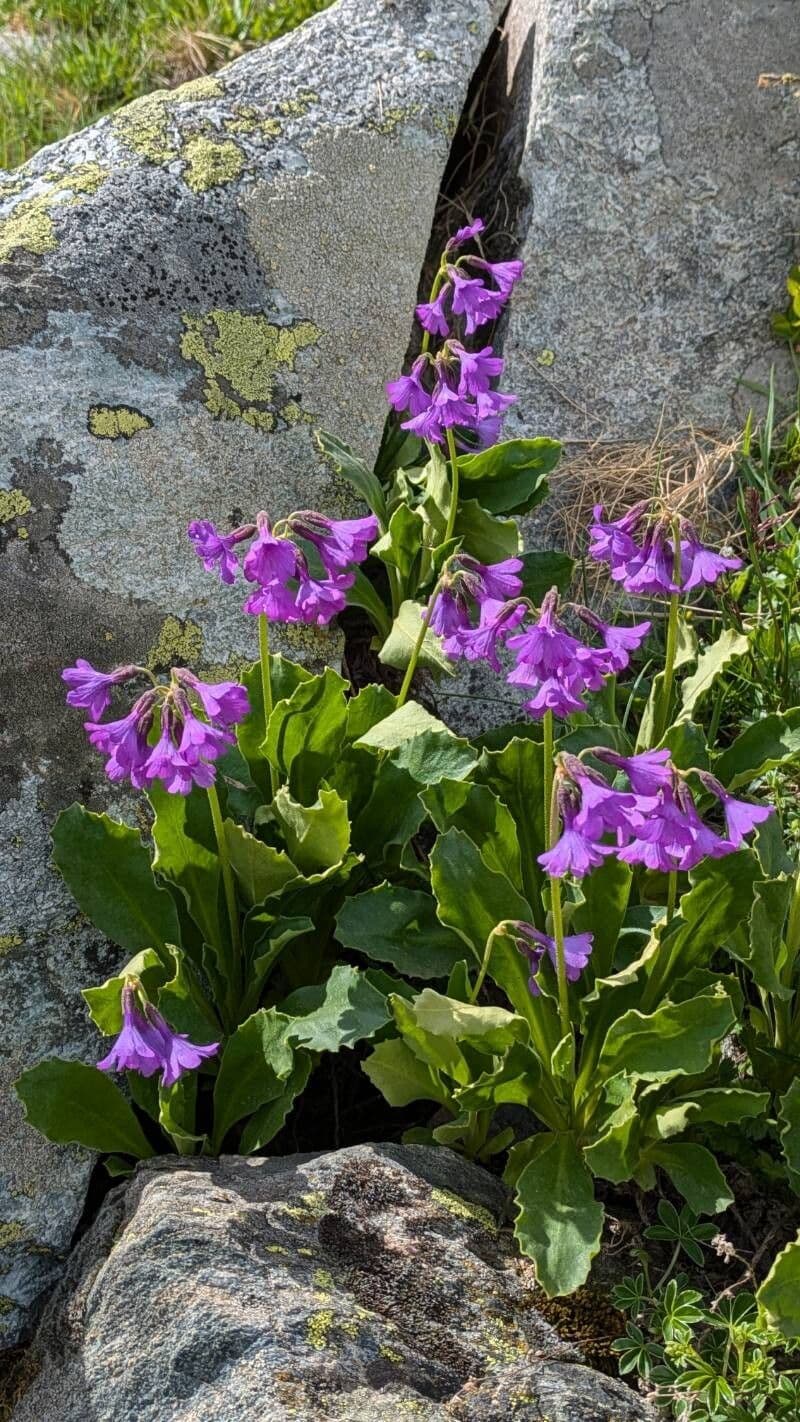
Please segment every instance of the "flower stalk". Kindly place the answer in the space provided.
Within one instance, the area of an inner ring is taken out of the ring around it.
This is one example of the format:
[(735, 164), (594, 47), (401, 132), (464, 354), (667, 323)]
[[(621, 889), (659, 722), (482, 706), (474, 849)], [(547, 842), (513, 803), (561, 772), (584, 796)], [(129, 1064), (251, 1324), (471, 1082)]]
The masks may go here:
[[(265, 737), (268, 732), (273, 706), (270, 663), (269, 634), (269, 620), (266, 614), (262, 612), (258, 616), (259, 655), (265, 730)], [(269, 761), (269, 774), (272, 797), (274, 799), (278, 786), (278, 778), (275, 766)]]
[(441, 580), (435, 585), (428, 603), (403, 681), (398, 695), (397, 710), (404, 705), (409, 693), (427, 632), (428, 632), (442, 585)]

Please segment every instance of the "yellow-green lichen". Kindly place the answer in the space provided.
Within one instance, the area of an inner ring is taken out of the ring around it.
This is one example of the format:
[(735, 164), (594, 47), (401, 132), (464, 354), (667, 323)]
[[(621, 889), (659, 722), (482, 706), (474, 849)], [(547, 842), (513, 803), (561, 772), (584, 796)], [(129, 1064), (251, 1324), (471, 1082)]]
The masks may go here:
[(26, 1231), (23, 1225), (18, 1222), (4, 1222), (0, 1221), (0, 1250), (9, 1246), (20, 1242), (26, 1235)]
[(481, 1342), (485, 1353), (487, 1368), (494, 1369), (519, 1361), (520, 1357), (529, 1351), (529, 1344), (515, 1325), (499, 1317), (495, 1317), (485, 1321)]
[(265, 1246), (265, 1252), (273, 1254), (278, 1254), (288, 1256), (290, 1252), (287, 1248), (279, 1244), (273, 1244)]
[(58, 246), (52, 212), (56, 207), (73, 206), (83, 201), (85, 197), (97, 191), (109, 174), (96, 163), (85, 163), (56, 178), (46, 190), (17, 203), (8, 216), (0, 220), (0, 261), (7, 260), (15, 250), (23, 250), (35, 255), (44, 255)]
[(172, 101), (182, 103), (214, 99), (223, 97), (225, 92), (223, 81), (219, 76), (205, 75), (189, 81), (168, 92)]
[(149, 417), (133, 407), (122, 405), (117, 406), (98, 404), (89, 407), (87, 414), (87, 427), (90, 434), (99, 439), (115, 440), (121, 438), (128, 439), (138, 432), (152, 427), (153, 422)]
[(227, 133), (246, 136), (259, 135), (265, 138), (276, 138), (281, 134), (283, 126), (280, 120), (274, 117), (262, 118), (258, 109), (250, 106), (241, 106), (236, 109), (233, 116), (223, 120), (223, 128)]
[(187, 139), (180, 153), (187, 165), (182, 178), (192, 190), (199, 193), (235, 180), (240, 174), (244, 166), (244, 154), (232, 140), (215, 140), (198, 134)]
[(32, 505), (28, 497), (19, 488), (9, 490), (0, 490), (0, 524), (9, 522), (30, 512)]
[(322, 1350), (329, 1346), (329, 1337), (334, 1324), (335, 1316), (332, 1309), (323, 1309), (316, 1312), (309, 1317), (306, 1327), (306, 1341), (313, 1349)]
[(14, 1300), (4, 1295), (0, 1295), (0, 1316), (8, 1314), (18, 1307)]
[(182, 620), (170, 615), (164, 620), (155, 643), (148, 653), (145, 665), (151, 670), (165, 669), (175, 664), (195, 665), (202, 659), (203, 633), (197, 624), (189, 620)]
[(292, 98), (281, 101), (278, 106), (282, 114), (288, 117), (300, 117), (307, 113), (311, 104), (319, 100), (319, 95), (313, 90), (300, 91)]
[(482, 1206), (465, 1200), (458, 1195), (445, 1189), (434, 1188), (431, 1193), (432, 1199), (451, 1214), (459, 1218), (467, 1219), (479, 1224), (484, 1229), (494, 1234), (498, 1233), (498, 1227), (489, 1210)]
[(432, 50), (423, 48), (416, 51), (416, 58), (421, 62), (431, 62), (437, 59), (436, 53)]
[(12, 933), (0, 934), (0, 956), (15, 948), (23, 945), (24, 939), (21, 935)]
[(325, 1269), (316, 1269), (313, 1274), (313, 1283), (319, 1288), (323, 1290), (331, 1290), (334, 1285), (333, 1277), (329, 1270)]
[(420, 113), (422, 107), (418, 104), (406, 107), (395, 107), (382, 110), (378, 119), (370, 122), (370, 128), (384, 135), (392, 135), (404, 121)]
[(184, 359), (198, 363), (205, 374), (204, 405), (217, 418), (240, 418), (255, 428), (269, 431), (276, 427), (276, 412), (273, 406), (279, 373), (293, 373), (298, 352), (319, 342), (320, 332), (311, 322), (301, 321), (292, 327), (273, 325), (262, 315), (216, 309), (198, 317), (186, 312), (182, 317), (184, 329), (180, 347)]
[(29, 531), (23, 524), (16, 529), (17, 538), (25, 542), (29, 537)]
[(386, 1345), (381, 1345), (379, 1351), (382, 1357), (395, 1364), (400, 1364), (403, 1360), (403, 1355)]

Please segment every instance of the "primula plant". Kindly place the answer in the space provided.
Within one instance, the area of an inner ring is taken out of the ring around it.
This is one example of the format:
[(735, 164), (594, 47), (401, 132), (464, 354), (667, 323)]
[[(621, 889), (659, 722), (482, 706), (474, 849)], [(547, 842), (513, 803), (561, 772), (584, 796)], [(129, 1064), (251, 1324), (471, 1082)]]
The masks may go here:
[[(800, 1108), (797, 1103), (798, 895), (774, 807), (752, 794), (798, 759), (800, 710), (784, 706), (742, 730), (720, 721), (720, 692), (749, 645), (750, 630), (725, 617), (715, 641), (697, 638), (715, 602), (731, 608), (746, 568), (733, 548), (710, 546), (676, 503), (658, 492), (612, 521), (596, 507), (585, 550), (619, 588), (619, 615), (606, 620), (571, 596), (571, 559), (523, 550), (517, 518), (541, 501), (560, 447), (548, 439), (498, 441), (511, 396), (496, 390), (503, 362), (481, 338), (522, 276), (521, 263), (484, 260), (477, 220), (448, 241), (419, 317), (420, 351), (409, 372), (387, 384), (391, 416), (375, 469), (323, 431), (319, 447), (369, 506), (366, 516), (337, 521), (309, 509), (279, 516), (264, 511), (228, 532), (199, 517), (188, 539), (210, 576), (244, 590), (244, 614), (258, 619), (259, 661), (237, 681), (210, 681), (182, 666), (161, 681), (136, 665), (99, 671), (80, 659), (63, 676), (110, 779), (146, 796), (139, 830), (73, 805), (54, 826), (55, 861), (84, 913), (131, 958), (107, 983), (84, 991), (91, 1018), (108, 1039), (95, 1066), (49, 1060), (27, 1071), (18, 1086), (31, 1120), (55, 1140), (76, 1140), (106, 1153), (115, 1172), (161, 1149), (189, 1154), (261, 1151), (275, 1136), (322, 1054), (358, 1046), (367, 1077), (393, 1107), (422, 1103), (408, 1139), (449, 1146), (503, 1169), (514, 1194), (515, 1234), (548, 1294), (570, 1293), (585, 1280), (601, 1242), (605, 1196), (624, 1183), (675, 1190), (697, 1217), (726, 1209), (733, 1196), (710, 1144), (759, 1130), (789, 1183), (800, 1181)], [(330, 668), (318, 676), (270, 651), (272, 624), (324, 625), (351, 607), (368, 614), (387, 682), (356, 689)], [(419, 670), (453, 676), (462, 664), (483, 664), (516, 719), (469, 741), (415, 701)], [(800, 1250), (778, 1257), (770, 1309), (798, 1271)], [(527, 1108), (522, 1132), (497, 1118), (507, 1104)]]

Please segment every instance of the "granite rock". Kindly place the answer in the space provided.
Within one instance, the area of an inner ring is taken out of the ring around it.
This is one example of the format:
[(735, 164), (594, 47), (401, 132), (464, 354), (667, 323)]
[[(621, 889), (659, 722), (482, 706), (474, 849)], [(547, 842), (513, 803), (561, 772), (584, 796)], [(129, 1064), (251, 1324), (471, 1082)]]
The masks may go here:
[[(142, 99), (42, 152), (0, 181), (0, 572), (3, 591), (0, 759), (0, 942), (2, 1058), (0, 1062), (0, 1348), (24, 1332), (30, 1305), (52, 1277), (81, 1211), (90, 1157), (49, 1148), (25, 1126), (10, 1084), (22, 1068), (51, 1053), (80, 1055), (95, 1047), (77, 995), (80, 984), (107, 974), (109, 949), (75, 921), (74, 908), (48, 865), (48, 828), (57, 810), (75, 798), (130, 813), (131, 805), (111, 796), (85, 746), (79, 716), (64, 709), (59, 670), (80, 654), (102, 665), (135, 659), (159, 668), (183, 661), (218, 670), (253, 652), (252, 628), (240, 612), (241, 595), (205, 574), (184, 539), (187, 520), (201, 515), (227, 523), (266, 505), (278, 516), (298, 507), (349, 510), (349, 496), (316, 451), (312, 429), (322, 425), (372, 456), (386, 416), (382, 382), (401, 367), (441, 175), (468, 85), (500, 10), (497, 0), (341, 0), (299, 30), (210, 76)], [(294, 636), (287, 649), (314, 663), (339, 656), (336, 635)]]
[(507, 1203), (500, 1181), (448, 1151), (416, 1146), (359, 1146), (324, 1155), (148, 1166), (110, 1196), (76, 1252), (44, 1316), (33, 1352), (39, 1375), (13, 1415), (18, 1422), (263, 1422), (378, 1422), (407, 1416), (426, 1422), (643, 1422), (649, 1414), (632, 1389), (587, 1367), (537, 1311), (521, 1265), (498, 1226)]

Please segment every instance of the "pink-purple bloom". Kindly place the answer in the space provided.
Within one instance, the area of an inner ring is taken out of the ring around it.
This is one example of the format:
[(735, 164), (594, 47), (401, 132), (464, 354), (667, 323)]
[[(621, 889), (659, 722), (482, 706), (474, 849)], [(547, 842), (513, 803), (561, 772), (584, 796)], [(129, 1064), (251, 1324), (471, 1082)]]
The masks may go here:
[(574, 878), (582, 878), (601, 864), (606, 857), (613, 852), (613, 847), (602, 843), (592, 836), (590, 828), (585, 832), (579, 827), (578, 820), (579, 809), (566, 787), (559, 788), (559, 810), (563, 828), (561, 835), (550, 850), (538, 856), (538, 861), (550, 877), (560, 878), (570, 873)]
[(464, 657), (468, 661), (485, 661), (497, 672), (502, 671), (497, 652), (510, 633), (526, 616), (526, 608), (523, 603), (485, 598), (480, 605), (479, 621), (477, 627), (459, 627), (444, 641), (444, 650), (452, 658)]
[(143, 1012), (138, 1008), (133, 982), (128, 980), (123, 987), (121, 997), (123, 1017), (122, 1028), (109, 1052), (97, 1065), (100, 1070), (110, 1072), (132, 1071), (144, 1077), (150, 1077), (158, 1072), (162, 1072), (162, 1086), (168, 1087), (174, 1084), (185, 1071), (197, 1068), (202, 1061), (216, 1054), (219, 1048), (219, 1042), (202, 1045), (192, 1043), (185, 1034), (175, 1033), (163, 1017), (151, 1003), (145, 1002)]
[(563, 627), (557, 618), (558, 592), (554, 589), (543, 599), (538, 620), (509, 640), (508, 647), (515, 653), (516, 665), (507, 678), (510, 684), (534, 689), (535, 695), (525, 704), (529, 714), (539, 719), (549, 710), (560, 718), (587, 707), (582, 695), (588, 690), (599, 690), (610, 670), (605, 649), (591, 647), (581, 642)]
[(221, 534), (211, 520), (195, 520), (188, 525), (188, 536), (207, 571), (217, 570), (223, 583), (232, 584), (235, 580), (239, 565), (233, 549), (238, 540), (235, 533)]
[(263, 587), (274, 581), (285, 583), (296, 574), (299, 551), (289, 537), (274, 537), (267, 514), (262, 512), (257, 515), (257, 532), (246, 553), (243, 564), (244, 578)]
[[(558, 970), (557, 950), (555, 940), (528, 923), (515, 920), (513, 928), (517, 948), (526, 958), (530, 967), (529, 988), (534, 997), (541, 994), (536, 978), (545, 955), (550, 958), (554, 971)], [(567, 981), (576, 982), (589, 961), (593, 945), (593, 935), (590, 931), (579, 934), (566, 936), (563, 940), (564, 959)]]
[(362, 563), (367, 555), (369, 546), (378, 536), (378, 519), (373, 515), (357, 519), (335, 521), (313, 511), (302, 511), (292, 515), (288, 522), (294, 534), (314, 545), (327, 572), (334, 577), (352, 565)]
[(758, 825), (763, 823), (775, 812), (772, 806), (740, 800), (727, 791), (715, 777), (705, 772), (699, 771), (698, 777), (706, 789), (711, 791), (722, 804), (727, 830), (727, 836), (735, 848), (740, 848), (744, 840)]
[(74, 667), (65, 668), (62, 673), (62, 680), (71, 688), (66, 697), (67, 705), (88, 709), (91, 719), (96, 722), (109, 706), (113, 687), (124, 682), (137, 674), (137, 669), (132, 666), (124, 666), (116, 668), (110, 673), (104, 673), (96, 669), (86, 659), (78, 657)]
[(126, 716), (109, 722), (86, 722), (84, 729), (93, 748), (108, 756), (105, 768), (106, 776), (114, 782), (129, 780), (134, 787), (141, 788), (147, 781), (146, 765), (150, 752), (148, 737), (152, 724), (158, 694), (153, 689), (140, 696)]
[(458, 247), (473, 239), (485, 230), (485, 223), (479, 216), (471, 223), (458, 229), (455, 233), (448, 241), (446, 245), (446, 250), (449, 251)]
[[(702, 544), (691, 524), (681, 517), (657, 510), (654, 518), (648, 518), (648, 505), (647, 501), (637, 504), (619, 519), (604, 521), (600, 504), (594, 507), (594, 520), (589, 531), (589, 556), (595, 560), (609, 563), (611, 579), (619, 583), (631, 594), (645, 596), (665, 596), (713, 585), (724, 573), (737, 570), (743, 566), (739, 557), (723, 555)], [(676, 549), (676, 537), (680, 537), (680, 547)]]

